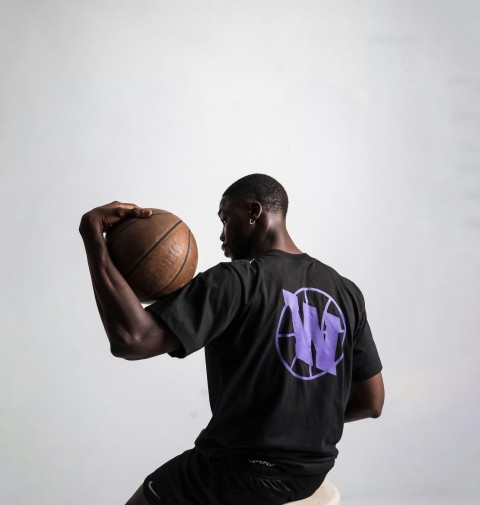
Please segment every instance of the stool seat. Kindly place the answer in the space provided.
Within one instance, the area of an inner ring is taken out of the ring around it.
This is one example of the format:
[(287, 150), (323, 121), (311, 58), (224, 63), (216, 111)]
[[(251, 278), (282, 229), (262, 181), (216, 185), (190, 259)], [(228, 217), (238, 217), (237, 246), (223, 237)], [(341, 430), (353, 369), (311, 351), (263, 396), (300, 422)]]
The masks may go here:
[(338, 489), (329, 481), (325, 480), (322, 484), (313, 495), (305, 499), (288, 503), (287, 505), (340, 505), (340, 494)]

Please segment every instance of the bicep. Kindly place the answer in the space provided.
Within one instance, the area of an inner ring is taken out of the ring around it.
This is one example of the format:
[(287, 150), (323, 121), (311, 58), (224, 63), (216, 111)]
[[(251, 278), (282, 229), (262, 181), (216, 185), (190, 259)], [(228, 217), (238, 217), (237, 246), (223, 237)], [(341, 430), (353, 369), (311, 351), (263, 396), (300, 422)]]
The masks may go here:
[(382, 374), (381, 372), (368, 379), (352, 382), (351, 389), (352, 393), (357, 399), (360, 402), (364, 405), (370, 408), (379, 416), (381, 413), (384, 403), (385, 394)]
[(181, 347), (180, 341), (164, 322), (150, 312), (145, 311), (145, 323), (142, 330), (142, 334), (132, 343), (127, 348), (117, 349), (112, 349), (112, 353), (117, 356), (129, 360), (139, 360), (146, 359), (175, 351)]

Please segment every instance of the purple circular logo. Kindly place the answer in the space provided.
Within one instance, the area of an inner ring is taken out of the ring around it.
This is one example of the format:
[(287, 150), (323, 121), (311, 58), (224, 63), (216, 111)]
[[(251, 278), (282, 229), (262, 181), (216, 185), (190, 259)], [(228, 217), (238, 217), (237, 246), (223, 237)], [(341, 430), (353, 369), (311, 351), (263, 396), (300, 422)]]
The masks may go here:
[(302, 288), (293, 293), (282, 289), (283, 297), (285, 304), (282, 310), (276, 332), (276, 346), (278, 354), (282, 362), (289, 372), (295, 377), (302, 380), (311, 380), (329, 374), (336, 376), (337, 372), (336, 367), (344, 358), (343, 348), (346, 332), (346, 325), (344, 316), (338, 304), (330, 295), (316, 288)]

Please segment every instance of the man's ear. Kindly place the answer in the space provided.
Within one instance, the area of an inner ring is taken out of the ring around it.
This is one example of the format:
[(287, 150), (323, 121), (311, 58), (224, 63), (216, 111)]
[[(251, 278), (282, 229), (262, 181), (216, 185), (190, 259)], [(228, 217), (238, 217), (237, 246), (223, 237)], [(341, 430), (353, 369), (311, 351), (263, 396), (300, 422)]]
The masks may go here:
[(250, 204), (250, 216), (254, 221), (258, 220), (261, 214), (262, 214), (263, 208), (259, 201), (252, 201)]

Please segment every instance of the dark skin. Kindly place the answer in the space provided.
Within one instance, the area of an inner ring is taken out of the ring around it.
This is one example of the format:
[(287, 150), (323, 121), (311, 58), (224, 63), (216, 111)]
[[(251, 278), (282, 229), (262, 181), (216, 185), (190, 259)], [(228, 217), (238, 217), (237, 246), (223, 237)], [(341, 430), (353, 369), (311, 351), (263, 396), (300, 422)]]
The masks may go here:
[(154, 316), (145, 310), (128, 284), (113, 263), (107, 249), (103, 234), (111, 226), (122, 219), (130, 217), (139, 217), (148, 218), (152, 211), (148, 209), (142, 209), (132, 204), (114, 202), (94, 209), (83, 216), (81, 221), (79, 230), (84, 241), (88, 263), (98, 309), (110, 344), (112, 354), (118, 357), (135, 360), (148, 358), (175, 350), (180, 347), (179, 341), (167, 327), (159, 323)]
[(252, 259), (261, 255), (268, 250), (276, 249), (295, 254), (302, 254), (301, 250), (295, 245), (286, 228), (285, 217), (279, 212), (266, 212), (258, 201), (251, 199), (232, 199), (224, 197), (220, 203), (218, 215), (223, 225), (222, 232), (220, 238), (225, 255), (233, 260), (240, 259)]
[[(84, 242), (97, 306), (109, 341), (112, 355), (129, 360), (140, 360), (171, 352), (181, 347), (180, 341), (170, 330), (150, 313), (145, 310), (128, 284), (113, 263), (108, 252), (103, 234), (112, 226), (121, 220), (131, 217), (148, 218), (153, 212), (149, 209), (143, 209), (133, 204), (114, 202), (95, 208), (82, 217), (79, 230)], [(272, 248), (293, 254), (303, 253), (295, 244), (287, 231), (285, 217), (281, 212), (266, 211), (256, 199), (234, 199), (223, 197), (220, 203), (218, 215), (223, 225), (220, 238), (225, 255), (233, 260), (256, 258)], [(352, 383), (351, 393), (345, 413), (345, 423), (367, 418), (376, 418), (381, 414), (384, 400), (384, 388), (382, 374), (380, 373), (368, 380)], [(141, 486), (127, 503), (127, 505), (148, 505)]]

